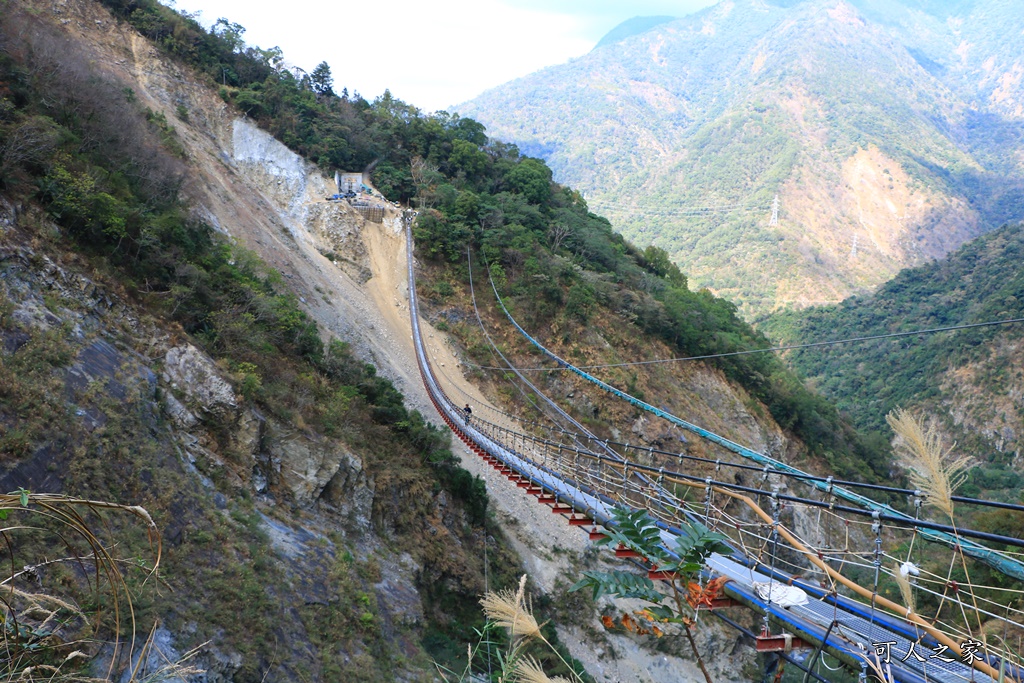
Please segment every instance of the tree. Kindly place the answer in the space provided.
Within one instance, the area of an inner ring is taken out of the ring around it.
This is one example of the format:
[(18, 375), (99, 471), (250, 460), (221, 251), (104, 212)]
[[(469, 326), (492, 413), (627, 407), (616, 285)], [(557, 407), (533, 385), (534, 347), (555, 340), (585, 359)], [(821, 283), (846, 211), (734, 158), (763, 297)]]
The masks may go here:
[(310, 80), (314, 91), (319, 96), (334, 96), (333, 87), (333, 78), (330, 67), (325, 60), (318, 64), (310, 75)]
[(649, 270), (654, 273), (669, 280), (674, 285), (678, 287), (686, 287), (686, 279), (679, 269), (670, 259), (668, 254), (665, 250), (653, 245), (649, 245), (643, 252), (643, 256)]
[(274, 46), (268, 49), (254, 48), (255, 55), (262, 64), (276, 72), (282, 71), (284, 67), (284, 58), (282, 49), (278, 46)]
[(241, 24), (231, 22), (227, 19), (222, 17), (217, 20), (211, 28), (211, 32), (223, 40), (227, 45), (232, 53), (240, 53), (244, 47), (245, 43), (242, 37), (246, 30)]
[(479, 146), (471, 142), (455, 138), (452, 143), (452, 151), (449, 157), (449, 163), (457, 170), (463, 171), (468, 178), (475, 178), (483, 174), (487, 168), (490, 159), (487, 154), (480, 150)]
[(35, 116), (8, 128), (0, 127), (0, 187), (6, 187), (11, 183), (17, 170), (22, 164), (37, 163), (48, 157), (60, 140), (60, 131), (50, 118)]
[(584, 572), (582, 579), (570, 588), (570, 592), (591, 588), (595, 599), (605, 594), (625, 598), (642, 600), (653, 605), (644, 612), (649, 619), (680, 626), (708, 683), (713, 683), (693, 637), (695, 620), (689, 618), (704, 601), (707, 591), (696, 582), (709, 557), (715, 553), (730, 553), (727, 538), (696, 522), (681, 525), (675, 548), (669, 550), (662, 541), (660, 528), (646, 510), (632, 511), (616, 507), (612, 512), (613, 524), (605, 529), (605, 538), (598, 541), (598, 545), (620, 545), (636, 552), (658, 567), (670, 589), (670, 595), (660, 592), (650, 578), (629, 572)]
[(436, 192), (438, 184), (445, 178), (440, 174), (437, 165), (430, 163), (418, 156), (412, 159), (410, 165), (410, 172), (416, 188), (418, 207), (423, 208), (433, 208), (436, 200)]
[(445, 220), (440, 212), (433, 210), (424, 210), (419, 215), (414, 226), (414, 237), (417, 242), (430, 258), (437, 260), (445, 259), (454, 264), (465, 259), (465, 249), (472, 237), (472, 230), (461, 223), (451, 223)]
[(550, 224), (548, 228), (548, 236), (551, 252), (556, 255), (565, 239), (571, 235), (573, 231), (569, 226), (562, 222), (556, 222)]
[(531, 203), (544, 205), (552, 195), (550, 186), (552, 178), (551, 172), (544, 162), (538, 159), (530, 158), (524, 158), (507, 173), (506, 179), (513, 190), (527, 198)]
[(478, 146), (486, 145), (488, 140), (485, 134), (485, 129), (484, 125), (470, 118), (462, 118), (455, 115), (452, 123), (451, 128), (457, 138), (474, 144)]

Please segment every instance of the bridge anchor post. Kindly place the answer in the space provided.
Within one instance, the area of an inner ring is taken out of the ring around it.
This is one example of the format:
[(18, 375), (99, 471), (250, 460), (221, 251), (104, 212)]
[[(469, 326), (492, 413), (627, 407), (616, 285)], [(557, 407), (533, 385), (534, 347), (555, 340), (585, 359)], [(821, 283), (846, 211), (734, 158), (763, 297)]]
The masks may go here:
[(755, 648), (758, 653), (766, 653), (781, 652), (789, 654), (794, 648), (799, 649), (808, 648), (812, 646), (793, 634), (783, 633), (776, 635), (771, 635), (768, 631), (764, 630), (755, 639)]

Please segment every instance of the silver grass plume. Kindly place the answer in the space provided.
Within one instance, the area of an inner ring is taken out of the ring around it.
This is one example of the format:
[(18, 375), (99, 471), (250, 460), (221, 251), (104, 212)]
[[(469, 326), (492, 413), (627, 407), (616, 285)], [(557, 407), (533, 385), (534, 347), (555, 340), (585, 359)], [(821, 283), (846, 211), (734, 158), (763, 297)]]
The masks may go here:
[(914, 597), (909, 573), (904, 573), (898, 564), (894, 564), (893, 576), (900, 590), (903, 602), (908, 611), (907, 616), (911, 613), (916, 612), (916, 608), (914, 602)]
[(972, 458), (952, 455), (953, 446), (944, 451), (940, 435), (934, 427), (925, 428), (922, 421), (900, 407), (887, 414), (887, 421), (898, 437), (897, 449), (903, 452), (910, 466), (910, 477), (912, 485), (926, 494), (928, 503), (953, 518), (953, 492), (966, 481), (968, 471), (973, 465)]
[(525, 594), (526, 574), (520, 580), (518, 591), (514, 592), (507, 590), (486, 593), (480, 601), (486, 616), (496, 624), (507, 629), (513, 637), (540, 637), (540, 627), (526, 603)]
[(514, 680), (518, 683), (570, 683), (568, 680), (562, 677), (549, 678), (544, 671), (539, 661), (531, 656), (526, 656), (516, 663)]

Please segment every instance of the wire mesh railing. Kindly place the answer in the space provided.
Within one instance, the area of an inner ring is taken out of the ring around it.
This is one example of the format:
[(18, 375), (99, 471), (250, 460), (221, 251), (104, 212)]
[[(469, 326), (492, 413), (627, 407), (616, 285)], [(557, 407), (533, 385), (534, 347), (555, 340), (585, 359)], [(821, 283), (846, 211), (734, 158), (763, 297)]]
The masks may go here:
[[(908, 654), (887, 668), (894, 680), (1003, 681), (1020, 680), (1021, 657), (1008, 635), (1014, 628), (1024, 632), (1024, 590), (976, 583), (969, 578), (976, 565), (963, 550), (969, 538), (1024, 549), (1024, 541), (920, 519), (921, 498), (912, 491), (914, 514), (842, 505), (837, 481), (766, 464), (758, 467), (600, 439), (590, 433), (574, 432), (563, 424), (545, 425), (521, 418), (469, 395), (443, 371), (434, 373), (419, 332), (410, 238), (407, 234), (411, 307), (417, 355), (425, 385), (440, 414), (456, 433), (525, 489), (578, 523), (596, 528), (610, 523), (609, 511), (616, 507), (646, 510), (668, 534), (695, 519), (729, 537), (735, 551), (733, 557), (715, 559), (712, 569), (734, 580), (732, 591), (743, 602), (819, 641), (817, 646), (864, 673), (872, 655), (881, 663), (880, 646)], [(927, 533), (951, 534), (956, 540), (946, 572), (921, 560), (918, 538)], [(772, 582), (798, 586), (814, 599), (809, 607), (782, 609), (772, 603)], [(721, 473), (730, 468), (754, 476), (755, 482), (725, 481)], [(910, 593), (895, 599), (903, 572), (909, 573)], [(767, 580), (767, 604), (749, 591)], [(475, 402), (475, 413), (470, 417), (458, 406), (463, 400)], [(918, 661), (915, 647), (926, 649), (925, 662)]]

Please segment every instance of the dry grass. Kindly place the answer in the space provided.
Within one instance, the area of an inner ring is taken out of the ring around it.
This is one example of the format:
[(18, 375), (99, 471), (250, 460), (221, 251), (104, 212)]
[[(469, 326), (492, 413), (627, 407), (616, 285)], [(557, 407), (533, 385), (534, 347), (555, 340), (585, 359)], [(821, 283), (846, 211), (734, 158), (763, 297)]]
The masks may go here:
[(903, 603), (908, 610), (907, 615), (916, 612), (913, 590), (909, 576), (902, 573), (898, 564), (894, 564), (894, 568), (893, 576), (899, 588), (902, 597)]
[[(488, 623), (482, 634), (481, 642), (475, 647), (469, 645), (467, 666), (461, 674), (450, 671), (435, 663), (435, 667), (443, 680), (467, 683), (480, 679), (473, 674), (474, 660), (482, 656), (484, 645), (490, 645), (487, 634), (491, 628), (498, 627), (506, 629), (512, 639), (504, 652), (497, 655), (495, 663), (501, 669), (497, 672), (498, 680), (508, 683), (582, 683), (582, 679), (575, 674), (572, 666), (544, 636), (541, 631), (543, 624), (538, 624), (526, 597), (527, 576), (522, 575), (517, 590), (505, 590), (486, 593), (480, 601)], [(525, 652), (531, 640), (546, 646), (570, 673), (571, 678), (560, 677), (550, 678), (544, 671), (540, 660)]]
[(515, 668), (514, 679), (518, 683), (571, 683), (568, 680), (562, 677), (549, 678), (544, 671), (539, 661), (531, 656), (526, 656), (516, 662)]
[[(152, 644), (152, 634), (135, 657), (135, 618), (131, 594), (118, 566), (123, 561), (112, 554), (113, 542), (100, 539), (98, 528), (107, 526), (100, 513), (111, 512), (134, 517), (146, 526), (154, 556), (147, 573), (153, 576), (160, 562), (160, 538), (150, 514), (140, 507), (21, 491), (0, 496), (0, 533), (12, 567), (8, 576), (0, 582), (0, 615), (5, 627), (0, 630), (0, 652), (3, 658), (0, 679), (24, 681), (85, 681), (110, 680), (119, 657), (127, 654), (127, 661), (143, 661)], [(101, 632), (128, 633), (127, 652), (115, 635), (113, 659), (104, 679), (83, 675), (82, 668), (99, 652), (101, 644), (95, 637)], [(64, 549), (61, 557), (42, 558), (35, 564), (21, 566), (22, 539), (41, 536), (48, 539), (45, 547)], [(49, 579), (49, 573), (64, 565), (71, 567), (77, 588)], [(70, 594), (84, 590), (97, 609), (84, 610)], [(194, 669), (176, 661), (160, 668), (167, 672), (195, 673)], [(123, 678), (130, 681), (156, 680), (151, 675), (141, 676), (136, 669)]]
[[(943, 512), (954, 526), (954, 533), (958, 538), (952, 495), (966, 480), (969, 471), (975, 462), (968, 456), (957, 456), (953, 454), (954, 445), (945, 449), (941, 437), (933, 426), (925, 428), (922, 420), (898, 408), (887, 415), (887, 421), (898, 437), (896, 447), (903, 454), (910, 469), (911, 485), (924, 493), (928, 504)], [(966, 590), (962, 591), (970, 600), (977, 625), (977, 632), (981, 635), (985, 654), (989, 651), (983, 628), (983, 620), (972, 585), (970, 570), (964, 552), (958, 552), (958, 556), (966, 578)], [(912, 593), (908, 577), (902, 577), (897, 567), (896, 579), (908, 608), (913, 609)], [(971, 626), (964, 595), (959, 595), (957, 600), (964, 623), (973, 637), (974, 630)]]
[(941, 437), (934, 427), (925, 428), (923, 421), (898, 407), (887, 415), (887, 421), (898, 437), (896, 447), (904, 456), (905, 462), (909, 465), (911, 484), (926, 495), (928, 503), (953, 519), (953, 506), (952, 495), (966, 480), (968, 471), (973, 465), (973, 460), (966, 456), (953, 456), (953, 445), (948, 449), (944, 449)]
[(506, 590), (488, 593), (480, 601), (485, 615), (489, 620), (501, 627), (506, 628), (513, 637), (541, 637), (540, 626), (526, 603), (525, 596), (526, 575), (522, 576), (517, 592)]

